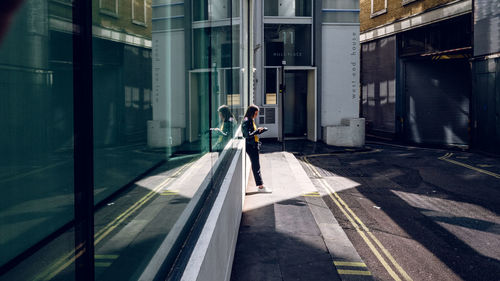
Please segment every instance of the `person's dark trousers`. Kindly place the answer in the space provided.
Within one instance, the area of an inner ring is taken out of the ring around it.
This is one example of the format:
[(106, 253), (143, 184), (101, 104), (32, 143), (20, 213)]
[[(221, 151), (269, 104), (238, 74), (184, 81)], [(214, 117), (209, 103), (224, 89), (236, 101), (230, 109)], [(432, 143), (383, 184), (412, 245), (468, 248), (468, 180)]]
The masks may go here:
[(252, 170), (257, 187), (258, 186), (263, 185), (263, 181), (261, 175), (260, 166), (259, 155), (259, 151), (256, 145), (255, 146), (246, 144), (246, 151), (248, 155), (250, 158)]

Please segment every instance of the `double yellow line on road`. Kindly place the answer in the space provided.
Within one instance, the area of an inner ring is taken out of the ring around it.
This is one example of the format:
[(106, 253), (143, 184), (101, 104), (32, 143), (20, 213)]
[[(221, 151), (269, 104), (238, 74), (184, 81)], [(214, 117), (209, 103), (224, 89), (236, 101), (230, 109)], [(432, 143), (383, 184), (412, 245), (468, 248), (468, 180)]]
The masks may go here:
[[(401, 267), (390, 253), (361, 220), (351, 209), (347, 204), (333, 189), (329, 184), (321, 175), (316, 168), (310, 162), (305, 155), (302, 159), (310, 170), (315, 176), (323, 187), (327, 192), (329, 196), (353, 226), (366, 244), (372, 252), (377, 258), (392, 278), (397, 281), (407, 280), (408, 281), (413, 281), (403, 268)], [(375, 247), (374, 242), (380, 250), (380, 251)], [(395, 270), (390, 266), (389, 261), (395, 269)]]
[(481, 173), (500, 179), (500, 175), (489, 171), (472, 166), (461, 162), (455, 161), (457, 160), (450, 159), (453, 155), (453, 153), (446, 153), (445, 155), (438, 158), (440, 160), (441, 160), (457, 165), (473, 170), (477, 172)]
[[(189, 167), (193, 160), (177, 170), (174, 174), (170, 176), (143, 197), (100, 230), (94, 234), (94, 245), (96, 245), (100, 242), (129, 217), (155, 196), (162, 189), (170, 183), (185, 170)], [(56, 262), (43, 271), (35, 277), (34, 281), (46, 281), (50, 280), (65, 269), (84, 253), (83, 245), (81, 244), (69, 253), (65, 255)]]

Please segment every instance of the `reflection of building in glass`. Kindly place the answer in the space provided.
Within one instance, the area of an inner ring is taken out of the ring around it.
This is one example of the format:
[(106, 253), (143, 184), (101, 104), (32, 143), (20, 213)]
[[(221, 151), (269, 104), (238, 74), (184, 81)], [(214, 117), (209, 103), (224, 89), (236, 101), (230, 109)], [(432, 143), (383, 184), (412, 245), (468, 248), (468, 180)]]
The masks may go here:
[[(0, 154), (0, 280), (139, 280), (165, 279), (195, 223), (196, 218), (211, 194), (215, 194), (225, 177), (232, 178), (233, 190), (240, 192), (229, 199), (241, 203), (241, 185), (247, 178), (244, 152), (236, 136), (238, 125), (249, 100), (249, 80), (253, 79), (248, 49), (252, 37), (240, 35), (249, 33), (251, 3), (236, 1), (212, 1), (92, 0), (91, 10), (81, 9), (89, 2), (85, 0), (24, 0), (0, 44), (0, 89), (3, 100), (0, 104)], [(76, 37), (93, 45), (88, 69), (82, 70), (82, 48), (73, 48)], [(83, 134), (88, 137), (86, 154), (93, 156), (93, 161), (82, 161), (82, 151), (74, 148)], [(75, 15), (73, 11), (82, 11), (83, 17), (90, 20), (89, 37), (77, 36), (85, 20)], [(72, 102), (83, 95), (93, 97), (88, 107)], [(83, 187), (78, 176), (83, 169), (93, 183)], [(77, 109), (87, 108), (83, 118), (75, 118)], [(87, 82), (93, 85), (89, 92), (79, 91)], [(221, 105), (226, 105), (225, 115), (219, 114)], [(238, 211), (233, 208), (231, 215), (237, 217)], [(77, 69), (86, 74), (76, 76)], [(235, 226), (231, 235), (238, 234)], [(84, 76), (90, 80), (82, 82)]]
[[(161, 147), (166, 145), (174, 150), (192, 150), (207, 151), (213, 142), (209, 128), (217, 125), (212, 121), (207, 120), (208, 112), (215, 112), (220, 105), (227, 104), (232, 107), (234, 112), (241, 115), (243, 104), (243, 88), (240, 84), (240, 65), (243, 60), (238, 43), (240, 39), (240, 1), (194, 1), (191, 13), (187, 7), (189, 3), (158, 4), (153, 7), (153, 43), (154, 47), (153, 74), (153, 119), (149, 123), (148, 139), (150, 147)], [(210, 105), (208, 109), (202, 105)], [(169, 120), (167, 125), (165, 118)]]

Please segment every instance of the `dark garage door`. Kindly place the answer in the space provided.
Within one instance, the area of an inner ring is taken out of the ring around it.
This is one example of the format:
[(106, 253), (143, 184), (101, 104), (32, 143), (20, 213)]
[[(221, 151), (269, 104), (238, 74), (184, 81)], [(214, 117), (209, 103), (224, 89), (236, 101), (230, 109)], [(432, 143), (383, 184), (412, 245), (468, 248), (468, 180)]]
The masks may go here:
[(424, 61), (405, 61), (405, 113), (404, 132), (407, 140), (415, 143), (438, 144), (449, 144), (464, 145), (469, 143), (469, 102), (471, 83), (469, 62), (462, 60), (443, 60), (435, 61), (428, 60)]

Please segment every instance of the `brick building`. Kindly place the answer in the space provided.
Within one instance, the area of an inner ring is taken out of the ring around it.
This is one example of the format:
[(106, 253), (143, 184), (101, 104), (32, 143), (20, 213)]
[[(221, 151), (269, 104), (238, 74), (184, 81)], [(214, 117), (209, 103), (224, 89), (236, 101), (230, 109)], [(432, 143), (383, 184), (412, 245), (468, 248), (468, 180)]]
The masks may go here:
[(367, 119), (367, 129), (369, 134), (391, 138), (395, 138), (412, 143), (460, 146), (469, 146), (473, 140), (471, 131), (472, 85), (470, 60), (472, 56), (472, 1), (468, 0), (453, 1), (445, 0), (360, 0), (361, 50), (361, 115)]

